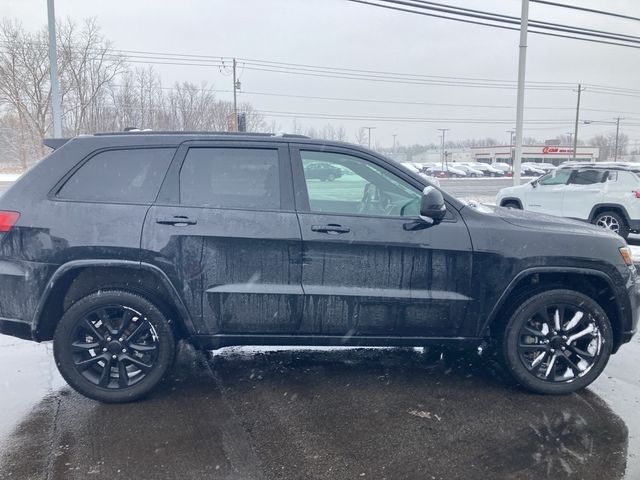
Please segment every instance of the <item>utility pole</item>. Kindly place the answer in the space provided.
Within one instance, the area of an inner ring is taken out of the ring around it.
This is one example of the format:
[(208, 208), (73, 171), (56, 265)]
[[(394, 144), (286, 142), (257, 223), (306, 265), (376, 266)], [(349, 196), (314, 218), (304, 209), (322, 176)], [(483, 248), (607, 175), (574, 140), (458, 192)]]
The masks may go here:
[(520, 37), (519, 48), (518, 74), (517, 97), (516, 126), (516, 138), (515, 157), (513, 163), (513, 182), (515, 186), (520, 184), (523, 127), (524, 94), (525, 86), (526, 58), (528, 23), (529, 0), (522, 0)]
[(575, 125), (573, 139), (573, 154), (572, 158), (574, 162), (576, 159), (577, 147), (578, 129), (579, 115), (580, 105), (581, 91), (584, 90), (581, 86), (581, 84), (578, 84), (577, 97), (577, 104), (575, 121)]
[(392, 134), (393, 138), (393, 148), (392, 150), (394, 154), (396, 150), (396, 140), (397, 134)]
[(56, 32), (54, 0), (47, 0), (48, 18), (49, 50), (50, 72), (51, 94), (53, 129), (53, 136), (57, 138), (62, 138), (61, 119), (61, 111), (59, 85), (57, 62)]
[(363, 127), (363, 128), (368, 130), (368, 148), (371, 149), (371, 130), (377, 128), (375, 127)]
[(618, 153), (619, 133), (619, 129), (620, 121), (621, 117), (617, 117), (616, 120), (616, 132), (615, 143), (614, 158), (614, 162), (617, 161)]
[(444, 158), (445, 135), (445, 132), (451, 129), (447, 129), (443, 128), (444, 129), (436, 129), (441, 132), (442, 132), (441, 151), (441, 166), (444, 171), (445, 156)]
[(237, 90), (236, 67), (237, 63), (235, 58), (233, 58), (232, 68), (233, 74), (233, 121), (232, 123), (234, 132), (238, 132), (238, 122), (237, 101), (237, 96), (236, 92)]

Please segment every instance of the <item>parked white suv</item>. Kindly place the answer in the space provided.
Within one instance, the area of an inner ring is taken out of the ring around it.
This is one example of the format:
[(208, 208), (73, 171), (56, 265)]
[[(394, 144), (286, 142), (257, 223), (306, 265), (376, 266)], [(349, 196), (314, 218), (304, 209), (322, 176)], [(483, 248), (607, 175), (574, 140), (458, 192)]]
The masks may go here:
[(614, 231), (624, 238), (631, 232), (640, 232), (640, 168), (589, 164), (558, 168), (535, 180), (519, 186), (504, 188), (497, 195), (496, 204), (500, 206), (521, 209), (586, 221)]

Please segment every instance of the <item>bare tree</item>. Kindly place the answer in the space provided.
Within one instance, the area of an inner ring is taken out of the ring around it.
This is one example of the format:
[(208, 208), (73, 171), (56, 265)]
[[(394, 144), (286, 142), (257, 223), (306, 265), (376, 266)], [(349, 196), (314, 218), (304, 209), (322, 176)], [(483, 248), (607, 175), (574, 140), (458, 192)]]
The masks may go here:
[(361, 146), (367, 146), (368, 144), (368, 138), (364, 128), (359, 128), (355, 135), (355, 143)]
[(113, 130), (122, 130), (128, 127), (159, 129), (168, 129), (172, 127), (169, 115), (166, 106), (166, 100), (160, 77), (154, 70), (152, 66), (144, 68), (136, 68), (133, 72), (127, 71), (118, 78), (118, 84), (111, 86), (110, 93), (112, 108), (112, 119), (108, 129)]
[(20, 159), (23, 167), (27, 167), (27, 159), (43, 151), (40, 142), (49, 129), (51, 120), (49, 113), (51, 103), (46, 33), (42, 31), (32, 34), (25, 31), (20, 24), (14, 21), (4, 20), (0, 24), (0, 39), (4, 47), (0, 52), (0, 106), (15, 117), (20, 130)]
[[(599, 160), (606, 160), (614, 157), (614, 153), (616, 141), (616, 136), (615, 132), (610, 132), (606, 134), (600, 134), (593, 137), (587, 142), (591, 145), (599, 147), (600, 150), (599, 155)], [(620, 158), (626, 151), (629, 140), (627, 135), (621, 132), (618, 136), (618, 148), (617, 157)]]
[(124, 57), (113, 53), (110, 42), (104, 39), (94, 18), (85, 20), (81, 28), (73, 21), (69, 19), (58, 24), (58, 43), (60, 55), (60, 72), (61, 94), (64, 116), (65, 133), (69, 135), (99, 131), (104, 129), (102, 122), (106, 109), (111, 108), (109, 101), (108, 88), (113, 81), (125, 68)]

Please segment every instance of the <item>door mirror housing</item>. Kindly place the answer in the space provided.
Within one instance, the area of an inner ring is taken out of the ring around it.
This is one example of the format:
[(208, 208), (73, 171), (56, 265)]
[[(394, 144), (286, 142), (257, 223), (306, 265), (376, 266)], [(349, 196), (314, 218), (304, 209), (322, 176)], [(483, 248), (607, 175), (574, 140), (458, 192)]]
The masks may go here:
[(424, 219), (428, 219), (434, 223), (440, 222), (445, 216), (447, 211), (442, 193), (437, 189), (431, 186), (424, 188), (422, 195), (420, 207), (420, 217)]

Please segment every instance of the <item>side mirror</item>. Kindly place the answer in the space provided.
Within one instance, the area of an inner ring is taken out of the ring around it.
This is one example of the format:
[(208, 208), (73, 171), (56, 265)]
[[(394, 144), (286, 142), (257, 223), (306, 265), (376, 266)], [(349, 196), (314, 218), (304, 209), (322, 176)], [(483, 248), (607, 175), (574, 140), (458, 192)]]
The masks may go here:
[(424, 188), (422, 195), (420, 207), (420, 217), (429, 219), (435, 223), (440, 222), (445, 216), (447, 211), (442, 194), (439, 190), (431, 186)]

